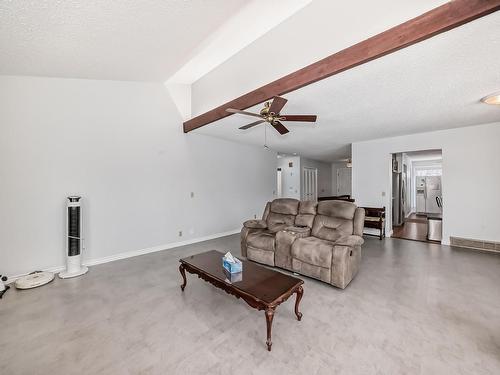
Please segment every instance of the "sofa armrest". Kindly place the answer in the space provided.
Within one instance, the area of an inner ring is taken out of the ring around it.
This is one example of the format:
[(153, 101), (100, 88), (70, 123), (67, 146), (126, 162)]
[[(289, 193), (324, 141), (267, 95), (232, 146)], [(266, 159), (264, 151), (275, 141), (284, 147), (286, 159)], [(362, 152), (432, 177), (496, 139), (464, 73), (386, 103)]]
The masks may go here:
[(354, 235), (350, 235), (346, 236), (343, 236), (338, 239), (334, 244), (336, 246), (346, 246), (351, 247), (360, 246), (364, 243), (364, 239), (360, 236)]
[(247, 257), (247, 239), (250, 234), (255, 233), (261, 232), (265, 231), (265, 227), (264, 229), (258, 228), (249, 228), (245, 226), (243, 226), (241, 230), (240, 245), (241, 243), (241, 254), (242, 256)]
[(243, 223), (244, 227), (254, 229), (265, 229), (267, 228), (267, 224), (265, 220), (248, 220)]

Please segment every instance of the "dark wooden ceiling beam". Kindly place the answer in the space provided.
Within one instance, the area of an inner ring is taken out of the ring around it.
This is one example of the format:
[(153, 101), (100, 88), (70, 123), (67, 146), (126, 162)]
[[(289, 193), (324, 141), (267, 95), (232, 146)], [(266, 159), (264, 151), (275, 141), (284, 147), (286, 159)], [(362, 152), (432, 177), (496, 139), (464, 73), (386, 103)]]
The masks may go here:
[(454, 0), (408, 21), (327, 57), (319, 61), (250, 92), (205, 113), (186, 121), (183, 125), (185, 133), (201, 127), (230, 115), (226, 110), (227, 108), (246, 109), (270, 99), (274, 96), (282, 95), (331, 76), (373, 60), (427, 39), (494, 12), (500, 9), (500, 0)]

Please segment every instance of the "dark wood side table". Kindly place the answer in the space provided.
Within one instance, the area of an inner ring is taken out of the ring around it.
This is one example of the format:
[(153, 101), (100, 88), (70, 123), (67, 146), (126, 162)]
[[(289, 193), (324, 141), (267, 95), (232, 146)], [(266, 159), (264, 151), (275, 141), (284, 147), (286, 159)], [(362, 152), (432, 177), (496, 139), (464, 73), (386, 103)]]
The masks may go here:
[(296, 294), (295, 311), (298, 321), (302, 319), (302, 314), (299, 310), (299, 305), (303, 295), (302, 280), (242, 259), (243, 265), (242, 280), (231, 283), (226, 272), (222, 266), (222, 258), (224, 254), (215, 250), (206, 252), (181, 259), (179, 269), (183, 279), (181, 288), (183, 292), (187, 284), (186, 271), (193, 274), (230, 294), (242, 299), (253, 308), (265, 311), (267, 330), (267, 347), (270, 352), (272, 344), (271, 338), (272, 322), (277, 306), (286, 301), (292, 294)]

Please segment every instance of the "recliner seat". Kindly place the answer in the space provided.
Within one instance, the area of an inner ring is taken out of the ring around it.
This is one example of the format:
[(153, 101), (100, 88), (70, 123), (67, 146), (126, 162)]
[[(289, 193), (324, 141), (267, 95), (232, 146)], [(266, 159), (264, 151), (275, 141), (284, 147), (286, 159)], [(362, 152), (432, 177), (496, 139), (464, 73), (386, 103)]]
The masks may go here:
[(245, 243), (245, 256), (251, 260), (271, 266), (275, 266), (274, 255), (275, 249), (276, 233), (290, 226), (294, 225), (296, 216), (298, 212), (299, 201), (294, 199), (277, 199), (272, 202), (267, 203), (262, 220), (251, 220), (242, 230), (242, 250)]
[(361, 258), (362, 233), (364, 222), (364, 210), (357, 207), (354, 203), (343, 201), (324, 201), (317, 203), (306, 201), (300, 201), (293, 199), (278, 199), (267, 203), (262, 220), (250, 220), (245, 222), (241, 234), (242, 255), (253, 261), (272, 266), (276, 266), (318, 279), (343, 289), (348, 285), (359, 269)]

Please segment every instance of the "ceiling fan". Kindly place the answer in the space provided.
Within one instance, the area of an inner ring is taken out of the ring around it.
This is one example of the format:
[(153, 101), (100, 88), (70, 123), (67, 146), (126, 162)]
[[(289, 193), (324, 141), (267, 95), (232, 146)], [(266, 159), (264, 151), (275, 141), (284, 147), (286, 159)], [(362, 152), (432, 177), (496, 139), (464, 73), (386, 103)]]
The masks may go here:
[(280, 121), (316, 122), (317, 116), (315, 115), (283, 115), (279, 113), (287, 102), (287, 99), (277, 96), (275, 96), (271, 102), (266, 102), (261, 110), (259, 114), (230, 108), (226, 109), (227, 112), (246, 115), (260, 118), (260, 120), (254, 122), (240, 127), (239, 129), (245, 130), (257, 125), (267, 122), (282, 135), (288, 133), (289, 131)]
[(335, 161), (338, 162), (342, 162), (346, 163), (346, 167), (348, 168), (352, 168), (352, 159), (350, 158), (345, 158), (343, 159), (339, 159)]

